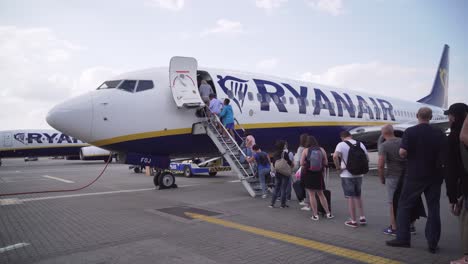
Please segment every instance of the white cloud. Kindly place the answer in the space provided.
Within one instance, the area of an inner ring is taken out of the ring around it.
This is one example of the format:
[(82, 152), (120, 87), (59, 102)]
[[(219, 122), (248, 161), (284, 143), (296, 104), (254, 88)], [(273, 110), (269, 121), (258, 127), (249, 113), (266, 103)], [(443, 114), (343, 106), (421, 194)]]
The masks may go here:
[(338, 16), (344, 12), (344, 8), (342, 0), (307, 0), (307, 4), (315, 10), (328, 13), (334, 16)]
[(378, 62), (370, 62), (368, 63), (356, 63), (336, 66), (331, 68), (320, 74), (315, 75), (309, 72), (303, 73), (300, 78), (305, 81), (308, 81), (320, 84), (328, 85), (370, 93), (411, 100), (416, 100), (421, 98), (428, 94), (432, 86), (433, 78), (435, 70), (398, 66), (400, 65), (391, 65)]
[(93, 67), (85, 70), (80, 74), (69, 68), (78, 59), (77, 55), (83, 48), (60, 38), (51, 30), (47, 28), (34, 28), (0, 27), (0, 81), (1, 85), (0, 90), (0, 120), (2, 120), (2, 129), (39, 128), (49, 128), (45, 120), (47, 112), (56, 104), (72, 96), (97, 87), (103, 79), (99, 77), (107, 78), (116, 72), (110, 69), (99, 67)]
[[(367, 63), (356, 63), (336, 66), (330, 68), (324, 72), (316, 75), (309, 72), (304, 73), (299, 77), (304, 81), (309, 81), (314, 83), (334, 86), (374, 94), (415, 101), (420, 99), (429, 94), (433, 84), (436, 68), (417, 68), (386, 64), (379, 62), (371, 62)], [(459, 79), (449, 80), (449, 104), (457, 102), (468, 102), (468, 95), (465, 91), (466, 85)]]
[(280, 8), (282, 4), (287, 2), (289, 0), (256, 0), (255, 3), (258, 8), (264, 9), (268, 11), (278, 8)]
[(2, 95), (8, 97), (17, 97), (26, 98), (30, 100), (45, 101), (52, 101), (65, 96), (69, 95), (71, 87), (70, 79), (66, 70), (67, 64), (70, 60), (81, 48), (57, 37), (54, 32), (47, 28), (34, 28), (0, 27), (0, 83), (2, 83)]
[(220, 19), (216, 21), (216, 26), (212, 28), (206, 30), (201, 33), (202, 37), (203, 36), (214, 34), (215, 34), (236, 35), (244, 32), (243, 27), (241, 23), (237, 21), (233, 21), (225, 19)]
[(79, 77), (74, 86), (72, 91), (72, 95), (78, 95), (84, 93), (88, 91), (94, 90), (105, 81), (122, 72), (122, 71), (105, 67), (96, 66), (98, 67), (92, 67), (84, 70)]
[(149, 3), (152, 5), (156, 5), (156, 6), (161, 8), (166, 9), (173, 11), (178, 11), (184, 8), (185, 2), (184, 0), (153, 0)]
[(270, 58), (261, 61), (256, 64), (256, 69), (261, 72), (268, 71), (272, 70), (272, 69), (276, 68), (279, 63), (279, 60), (276, 58)]

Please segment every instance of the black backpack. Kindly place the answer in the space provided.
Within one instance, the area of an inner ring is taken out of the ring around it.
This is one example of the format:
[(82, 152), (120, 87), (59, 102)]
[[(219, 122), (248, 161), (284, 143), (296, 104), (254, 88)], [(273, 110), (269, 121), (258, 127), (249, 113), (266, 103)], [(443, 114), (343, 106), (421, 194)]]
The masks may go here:
[(366, 154), (364, 150), (360, 147), (361, 142), (357, 141), (355, 145), (354, 145), (348, 141), (344, 141), (350, 148), (348, 153), (348, 157), (346, 163), (345, 161), (346, 169), (353, 175), (359, 175), (368, 173), (369, 169), (368, 159)]

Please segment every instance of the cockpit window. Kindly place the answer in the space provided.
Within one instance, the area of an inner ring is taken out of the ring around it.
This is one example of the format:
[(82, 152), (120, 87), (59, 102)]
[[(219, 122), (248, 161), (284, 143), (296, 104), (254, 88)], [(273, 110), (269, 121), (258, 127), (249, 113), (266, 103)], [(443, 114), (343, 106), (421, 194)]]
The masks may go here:
[(151, 89), (155, 87), (154, 86), (153, 81), (149, 80), (140, 80), (138, 83), (137, 87), (136, 92), (138, 92)]
[(121, 80), (110, 80), (112, 81), (107, 81), (102, 84), (97, 88), (98, 90), (101, 89), (110, 89), (115, 88), (120, 84)]
[(135, 86), (137, 81), (135, 80), (125, 80), (118, 88), (118, 89), (123, 90), (130, 92), (134, 92)]

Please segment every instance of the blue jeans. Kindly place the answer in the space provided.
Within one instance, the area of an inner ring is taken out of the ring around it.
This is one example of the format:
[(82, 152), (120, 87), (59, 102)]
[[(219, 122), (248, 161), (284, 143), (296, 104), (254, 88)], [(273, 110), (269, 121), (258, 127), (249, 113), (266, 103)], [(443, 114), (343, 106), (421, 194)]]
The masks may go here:
[(292, 181), (291, 177), (289, 177), (288, 182), (286, 189), (286, 196), (287, 200), (291, 200), (292, 186)]
[(404, 182), (399, 200), (397, 219), (397, 239), (406, 242), (410, 242), (411, 237), (410, 230), (410, 220), (411, 212), (416, 205), (418, 200), (422, 193), (424, 193), (427, 205), (428, 215), (425, 230), (425, 234), (429, 247), (435, 248), (439, 241), (441, 233), (440, 206), (441, 187), (442, 181), (418, 182), (404, 179)]
[(291, 176), (285, 176), (281, 174), (277, 173), (276, 172), (275, 187), (274, 192), (272, 196), (271, 205), (275, 205), (275, 203), (278, 197), (281, 196), (281, 206), (285, 206), (286, 204), (286, 196), (287, 192), (286, 191), (290, 177)]
[[(289, 179), (289, 180), (287, 184), (286, 191), (286, 196), (287, 200), (291, 200), (292, 184), (292, 180), (290, 176)], [(280, 195), (278, 196), (281, 196), (281, 192)]]
[(270, 168), (263, 168), (258, 171), (259, 179), (262, 191), (262, 194), (266, 194), (266, 177), (270, 172)]

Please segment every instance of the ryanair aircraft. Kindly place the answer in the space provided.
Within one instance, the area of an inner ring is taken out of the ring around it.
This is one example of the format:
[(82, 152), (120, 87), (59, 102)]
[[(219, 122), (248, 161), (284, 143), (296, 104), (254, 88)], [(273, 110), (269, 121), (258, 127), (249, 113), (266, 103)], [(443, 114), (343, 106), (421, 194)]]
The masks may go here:
[(32, 130), (16, 130), (0, 131), (0, 164), (1, 166), (1, 158), (49, 156), (64, 156), (71, 159), (92, 160), (97, 160), (102, 159), (106, 161), (110, 153), (109, 151), (92, 146), (76, 138), (67, 135), (55, 130), (43, 130), (36, 129)]
[(219, 99), (229, 98), (238, 122), (236, 129), (246, 129), (255, 136), (257, 143), (264, 150), (271, 150), (277, 138), (287, 140), (292, 151), (297, 147), (299, 135), (303, 133), (314, 135), (328, 152), (332, 152), (339, 141), (339, 131), (348, 130), (370, 147), (375, 146), (381, 125), (394, 123), (397, 133), (402, 133), (406, 128), (415, 124), (417, 110), (424, 105), (433, 109), (433, 123), (447, 124), (447, 118), (442, 114), (447, 105), (449, 47), (445, 45), (433, 87), (429, 94), (416, 102), (372, 94), (336, 88), (318, 84), (262, 75), (227, 70), (199, 68), (195, 59), (186, 57), (172, 57), (169, 68), (156, 68), (126, 73), (105, 82), (95, 90), (88, 93), (68, 100), (54, 107), (47, 116), (47, 122), (53, 127), (67, 134), (96, 146), (117, 152), (128, 158), (132, 153), (151, 157), (154, 166), (164, 168), (168, 166), (169, 158), (210, 156), (217, 155), (222, 152), (212, 137), (197, 134), (195, 125), (205, 119), (198, 114), (200, 108), (204, 106), (198, 88), (203, 79), (209, 84)]

